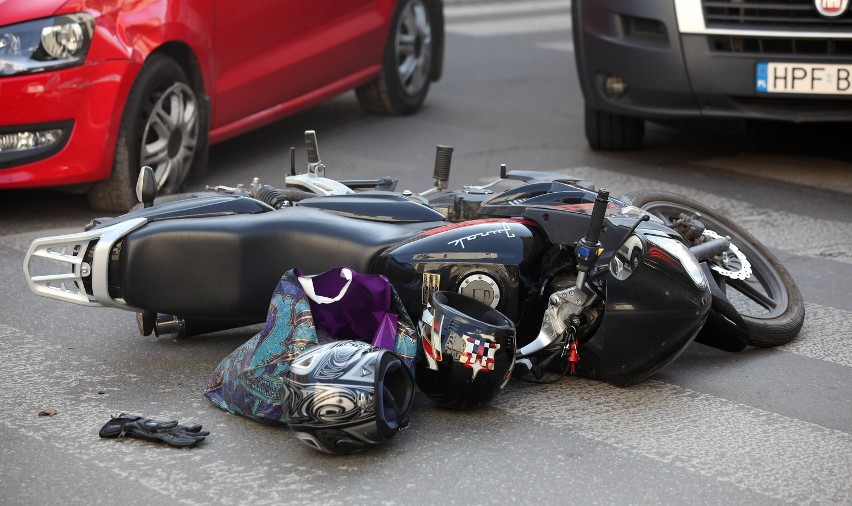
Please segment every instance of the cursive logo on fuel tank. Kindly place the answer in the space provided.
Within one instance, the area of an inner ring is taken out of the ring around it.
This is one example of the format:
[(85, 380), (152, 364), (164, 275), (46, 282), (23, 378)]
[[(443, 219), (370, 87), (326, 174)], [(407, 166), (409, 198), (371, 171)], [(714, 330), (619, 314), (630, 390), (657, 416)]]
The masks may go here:
[(480, 232), (447, 242), (448, 245), (459, 246), (464, 249), (466, 243), (482, 237), (504, 234), (509, 238), (516, 237), (511, 231), (508, 223), (501, 223), (501, 228), (482, 232)]

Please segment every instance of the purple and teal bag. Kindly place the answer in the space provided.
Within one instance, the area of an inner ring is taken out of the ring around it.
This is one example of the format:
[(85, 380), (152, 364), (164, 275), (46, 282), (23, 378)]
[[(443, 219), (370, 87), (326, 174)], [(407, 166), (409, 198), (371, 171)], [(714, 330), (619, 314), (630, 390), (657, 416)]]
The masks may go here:
[(297, 269), (290, 270), (281, 278), (273, 293), (264, 328), (222, 360), (211, 377), (204, 395), (215, 405), (230, 412), (273, 424), (284, 424), (280, 395), (282, 379), (288, 372), (290, 364), (300, 353), (313, 346), (334, 339), (354, 339), (372, 343), (376, 347), (392, 350), (412, 369), (417, 350), (417, 331), (395, 290), (384, 276), (359, 274), (345, 267), (339, 267), (314, 276), (305, 276)]

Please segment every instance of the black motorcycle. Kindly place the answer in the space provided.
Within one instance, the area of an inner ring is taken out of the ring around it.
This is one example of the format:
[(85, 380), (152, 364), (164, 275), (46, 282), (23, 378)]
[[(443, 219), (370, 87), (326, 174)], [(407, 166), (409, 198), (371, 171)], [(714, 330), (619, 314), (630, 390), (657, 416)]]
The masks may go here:
[(395, 192), (396, 179), (336, 181), (326, 177), (313, 130), (306, 132), (308, 170), (296, 175), (293, 148), (290, 173), (281, 189), (253, 181), (249, 186), (209, 187), (207, 192), (158, 201), (151, 171), (143, 168), (136, 188), (141, 205), (120, 217), (94, 220), (82, 233), (35, 239), (26, 256), (23, 271), (35, 294), (84, 305), (109, 306), (136, 312), (140, 333), (190, 335), (263, 322), (273, 289), (283, 273), (295, 267), (310, 275), (339, 266), (387, 276), (413, 317), (419, 317), (434, 291), (456, 291), (484, 302), (512, 319), (517, 329), (516, 371), (540, 374), (549, 367), (568, 362), (581, 375), (624, 386), (646, 378), (677, 357), (693, 340), (728, 351), (779, 345), (795, 338), (804, 323), (804, 303), (793, 279), (773, 254), (748, 232), (706, 206), (675, 194), (640, 190), (615, 199), (586, 181), (555, 173), (501, 169), (500, 179), (491, 184), (447, 192), (452, 148), (438, 145), (434, 170), (435, 187), (424, 193)]

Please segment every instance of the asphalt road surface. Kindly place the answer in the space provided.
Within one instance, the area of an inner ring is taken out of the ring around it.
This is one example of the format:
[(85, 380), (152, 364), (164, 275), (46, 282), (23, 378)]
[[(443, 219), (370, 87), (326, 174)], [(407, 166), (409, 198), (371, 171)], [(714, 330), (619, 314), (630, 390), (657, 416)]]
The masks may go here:
[[(331, 177), (350, 178), (395, 175), (403, 187), (422, 191), (430, 186), (435, 144), (454, 145), (452, 186), (481, 183), (497, 176), (501, 162), (515, 169), (554, 170), (592, 180), (616, 195), (640, 188), (660, 188), (690, 196), (737, 220), (781, 257), (801, 288), (808, 313), (800, 337), (786, 346), (731, 354), (694, 344), (679, 359), (646, 382), (622, 389), (572, 376), (549, 386), (512, 382), (489, 408), (471, 413), (439, 410), (418, 394), (409, 428), (377, 450), (349, 456), (326, 456), (301, 445), (287, 429), (270, 427), (218, 410), (201, 397), (208, 378), (220, 360), (259, 329), (252, 327), (181, 340), (139, 336), (132, 313), (102, 308), (86, 308), (38, 297), (28, 291), (20, 266), (33, 238), (76, 231), (95, 215), (80, 196), (44, 191), (5, 192), (0, 197), (0, 386), (0, 504), (209, 504), (613, 504), (775, 504), (779, 503), (848, 504), (852, 501), (852, 180), (849, 126), (762, 126), (741, 132), (729, 125), (649, 126), (645, 149), (636, 153), (594, 153), (587, 148), (582, 129), (582, 101), (574, 69), (567, 1), (448, 4), (448, 50), (444, 79), (433, 87), (424, 110), (412, 117), (394, 118), (362, 115), (352, 94), (213, 148), (208, 183), (234, 185), (254, 178), (278, 185), (288, 165), (288, 146), (298, 146), (298, 164), (304, 165), (303, 131), (317, 130), (321, 154)], [(100, 440), (97, 430), (118, 410), (202, 425), (212, 433), (200, 447), (180, 450), (135, 440)], [(43, 410), (56, 410), (55, 416), (36, 416)]]

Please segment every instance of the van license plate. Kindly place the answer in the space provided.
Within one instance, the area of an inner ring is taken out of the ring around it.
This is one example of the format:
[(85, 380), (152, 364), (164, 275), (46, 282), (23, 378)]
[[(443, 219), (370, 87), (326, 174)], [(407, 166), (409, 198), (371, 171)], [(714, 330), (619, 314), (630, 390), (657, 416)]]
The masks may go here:
[(758, 62), (756, 68), (756, 91), (760, 93), (830, 94), (835, 95), (852, 95), (852, 65), (784, 63), (772, 62)]

